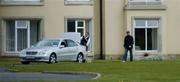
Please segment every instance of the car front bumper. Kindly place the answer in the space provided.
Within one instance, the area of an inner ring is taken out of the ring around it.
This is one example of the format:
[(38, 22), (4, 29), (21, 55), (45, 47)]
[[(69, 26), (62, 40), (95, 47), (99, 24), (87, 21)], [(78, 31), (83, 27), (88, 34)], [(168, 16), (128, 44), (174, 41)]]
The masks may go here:
[(23, 56), (25, 57), (20, 57), (20, 61), (33, 61), (31, 62), (41, 61), (48, 62), (49, 61), (49, 57), (43, 56)]

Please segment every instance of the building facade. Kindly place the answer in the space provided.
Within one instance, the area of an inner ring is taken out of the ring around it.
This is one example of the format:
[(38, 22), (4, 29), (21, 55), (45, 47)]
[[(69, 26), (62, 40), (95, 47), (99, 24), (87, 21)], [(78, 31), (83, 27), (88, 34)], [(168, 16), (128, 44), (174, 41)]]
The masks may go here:
[(180, 12), (177, 12), (180, 8), (178, 4), (180, 4), (180, 0), (1, 0), (0, 3), (0, 38), (0, 51), (1, 55), (6, 56), (17, 56), (19, 52), (23, 49), (31, 46), (35, 44), (40, 40), (47, 38), (54, 38), (59, 37), (61, 33), (66, 32), (80, 32), (82, 36), (85, 32), (89, 32), (91, 40), (89, 52), (96, 58), (111, 59), (119, 59), (124, 52), (123, 44), (124, 42), (125, 33), (128, 29), (134, 38), (134, 42), (135, 42), (133, 50), (134, 56), (135, 59), (139, 59), (146, 53), (153, 55), (159, 55), (164, 57), (164, 58), (177, 56), (180, 55), (180, 44), (177, 43), (180, 42), (180, 38), (178, 38), (178, 33), (180, 32), (180, 28), (177, 26), (180, 26)]

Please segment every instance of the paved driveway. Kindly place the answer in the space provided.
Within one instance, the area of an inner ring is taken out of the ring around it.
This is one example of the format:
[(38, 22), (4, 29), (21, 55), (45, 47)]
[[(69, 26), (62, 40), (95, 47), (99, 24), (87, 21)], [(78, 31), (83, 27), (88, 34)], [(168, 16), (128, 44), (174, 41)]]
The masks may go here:
[(94, 79), (98, 77), (99, 77), (99, 75), (94, 73), (77, 73), (73, 72), (75, 73), (67, 72), (54, 72), (38, 73), (18, 73), (8, 72), (8, 70), (4, 68), (1, 68), (0, 66), (0, 81), (7, 81), (14, 80), (12, 81), (17, 80), (81, 80)]

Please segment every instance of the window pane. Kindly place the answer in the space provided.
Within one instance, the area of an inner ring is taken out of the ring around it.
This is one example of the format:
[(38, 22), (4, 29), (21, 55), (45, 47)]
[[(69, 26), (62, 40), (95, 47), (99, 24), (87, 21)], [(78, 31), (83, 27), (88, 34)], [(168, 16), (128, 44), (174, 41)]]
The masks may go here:
[(148, 28), (147, 31), (147, 49), (150, 50), (157, 50), (157, 28)]
[(6, 24), (6, 51), (15, 51), (15, 22), (13, 21), (7, 21)]
[(140, 30), (140, 28), (136, 28), (135, 31), (135, 50), (145, 50), (145, 29), (141, 28)]
[(17, 32), (17, 50), (20, 51), (23, 49), (27, 48), (27, 29), (18, 29)]
[(30, 21), (30, 46), (35, 45), (39, 40), (39, 31), (40, 33), (39, 28), (39, 21), (33, 20), (35, 21)]
[(68, 20), (67, 23), (67, 32), (75, 32), (75, 20)]
[(135, 20), (135, 25), (136, 27), (141, 26), (141, 27), (144, 26), (145, 28), (146, 25), (145, 20), (137, 19), (139, 20)]
[(75, 42), (71, 40), (67, 40), (68, 47), (72, 47), (76, 46), (76, 43)]
[(84, 22), (82, 21), (78, 21), (78, 27), (84, 27)]
[(29, 21), (25, 20), (16, 20), (15, 22), (15, 26), (16, 28), (20, 28), (27, 29), (29, 24)]
[(81, 33), (81, 36), (85, 35), (84, 34), (84, 29), (83, 28), (79, 28), (78, 27), (77, 32)]
[(159, 27), (159, 23), (158, 20), (148, 20), (147, 22), (147, 26)]
[(54, 40), (56, 39), (52, 40), (43, 40), (39, 42), (38, 43), (36, 46), (37, 47), (57, 47), (59, 43), (60, 40)]

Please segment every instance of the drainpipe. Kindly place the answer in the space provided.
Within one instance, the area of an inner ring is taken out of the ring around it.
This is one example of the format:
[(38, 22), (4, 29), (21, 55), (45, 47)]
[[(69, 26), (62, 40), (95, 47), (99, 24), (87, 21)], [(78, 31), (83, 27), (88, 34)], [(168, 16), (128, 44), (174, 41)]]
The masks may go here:
[(100, 59), (104, 59), (103, 54), (103, 8), (102, 5), (103, 7), (102, 1), (104, 0), (100, 0)]

